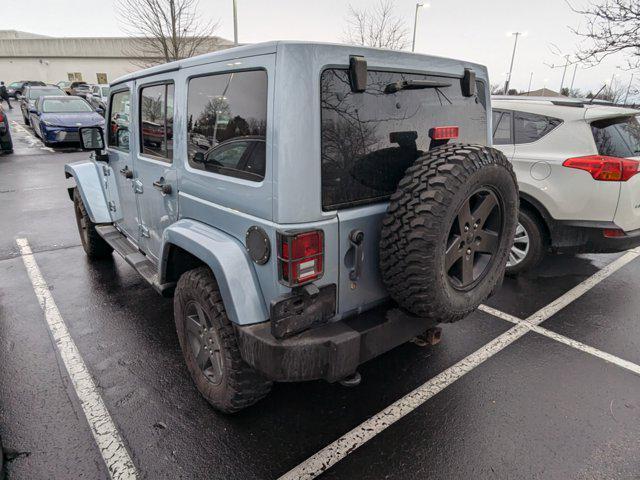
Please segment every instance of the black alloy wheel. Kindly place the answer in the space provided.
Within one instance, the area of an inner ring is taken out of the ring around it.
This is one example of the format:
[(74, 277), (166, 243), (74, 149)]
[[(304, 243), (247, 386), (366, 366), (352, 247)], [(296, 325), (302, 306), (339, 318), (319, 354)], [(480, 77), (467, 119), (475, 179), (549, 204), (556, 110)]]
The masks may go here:
[(220, 385), (223, 379), (224, 365), (224, 361), (217, 333), (210, 318), (200, 304), (193, 300), (186, 305), (186, 329), (187, 337), (198, 366), (207, 379), (214, 385)]
[(452, 223), (448, 236), (445, 255), (445, 269), (449, 282), (453, 288), (464, 291), (472, 289), (485, 275), (492, 265), (500, 245), (500, 238), (503, 232), (503, 211), (502, 202), (495, 191), (487, 187), (483, 187), (476, 190), (462, 202)]

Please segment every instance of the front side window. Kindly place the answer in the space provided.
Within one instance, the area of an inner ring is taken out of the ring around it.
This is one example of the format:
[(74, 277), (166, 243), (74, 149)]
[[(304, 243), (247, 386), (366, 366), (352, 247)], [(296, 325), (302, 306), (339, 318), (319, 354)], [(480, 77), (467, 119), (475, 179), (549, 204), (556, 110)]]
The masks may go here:
[(161, 84), (142, 88), (140, 98), (140, 131), (141, 153), (160, 159), (171, 161), (173, 156), (173, 93), (174, 89), (173, 84)]
[(591, 124), (592, 132), (600, 155), (603, 155), (623, 158), (640, 156), (640, 123), (637, 116), (630, 116), (596, 121)]
[(110, 147), (129, 152), (129, 146), (130, 104), (130, 92), (127, 90), (114, 93), (111, 95), (109, 121), (108, 142)]
[[(331, 69), (324, 70), (321, 77), (321, 145), (322, 203), (324, 210), (343, 208), (386, 200), (394, 192), (406, 169), (432, 147), (429, 130), (438, 126), (459, 126), (459, 142), (487, 144), (487, 113), (481, 94), (469, 97), (463, 95), (460, 79), (402, 72), (367, 71), (367, 89), (362, 93), (352, 93), (347, 69)], [(404, 81), (415, 83), (416, 88), (396, 90), (388, 87)], [(441, 85), (437, 87), (419, 88), (420, 83)]]
[(555, 118), (542, 115), (522, 112), (515, 112), (514, 120), (515, 124), (515, 144), (521, 144), (532, 143), (544, 137), (562, 123), (562, 120)]
[(193, 78), (189, 82), (187, 124), (189, 165), (194, 168), (259, 182), (265, 175), (265, 147), (267, 116), (267, 73), (263, 70), (256, 70), (212, 75)]
[(512, 133), (512, 113), (505, 111), (497, 111), (493, 110), (493, 143), (497, 145), (513, 144)]

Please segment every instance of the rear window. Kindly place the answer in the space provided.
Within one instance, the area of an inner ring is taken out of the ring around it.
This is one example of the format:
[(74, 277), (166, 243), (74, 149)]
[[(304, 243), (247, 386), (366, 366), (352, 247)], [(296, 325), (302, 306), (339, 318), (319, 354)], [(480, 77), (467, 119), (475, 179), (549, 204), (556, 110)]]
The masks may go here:
[(640, 156), (640, 124), (637, 116), (631, 116), (629, 117), (621, 117), (593, 122), (591, 126), (594, 138), (600, 155), (612, 156), (622, 158)]
[(31, 87), (28, 92), (28, 99), (36, 99), (42, 96), (48, 96), (65, 95), (65, 92), (59, 89), (55, 88), (45, 89), (35, 88)]
[[(396, 72), (368, 71), (367, 87), (364, 93), (352, 93), (347, 69), (326, 69), (321, 76), (321, 143), (322, 199), (323, 209), (329, 210), (386, 200), (395, 190), (407, 167), (430, 148), (429, 129), (436, 126), (460, 126), (460, 138), (456, 141), (485, 144), (487, 139), (487, 120), (485, 104), (481, 96), (463, 97), (460, 79)], [(402, 80), (429, 80), (451, 84), (445, 87), (401, 90), (394, 93), (385, 93), (385, 86)], [(480, 83), (477, 90), (482, 94), (484, 88)]]

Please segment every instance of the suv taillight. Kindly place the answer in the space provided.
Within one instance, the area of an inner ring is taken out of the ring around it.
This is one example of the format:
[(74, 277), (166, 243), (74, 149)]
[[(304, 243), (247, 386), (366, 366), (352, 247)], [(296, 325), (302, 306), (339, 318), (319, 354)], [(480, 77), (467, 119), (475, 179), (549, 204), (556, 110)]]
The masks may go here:
[(4, 116), (3, 112), (0, 111), (0, 122), (3, 122), (4, 120)]
[(318, 279), (323, 275), (324, 252), (323, 232), (319, 229), (314, 231), (290, 233), (278, 232), (278, 260), (279, 278), (281, 282), (288, 287), (292, 287), (304, 284)]
[(564, 161), (563, 166), (570, 168), (580, 169), (589, 172), (595, 180), (602, 181), (627, 181), (640, 171), (640, 162), (636, 160), (599, 155), (590, 155), (590, 156), (571, 158)]

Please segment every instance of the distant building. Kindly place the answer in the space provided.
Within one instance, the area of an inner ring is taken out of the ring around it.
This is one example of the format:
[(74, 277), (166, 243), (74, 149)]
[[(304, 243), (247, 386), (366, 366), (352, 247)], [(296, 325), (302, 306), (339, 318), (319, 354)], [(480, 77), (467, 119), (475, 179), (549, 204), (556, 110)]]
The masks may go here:
[(540, 89), (528, 92), (522, 92), (518, 95), (520, 96), (524, 96), (545, 97), (559, 97), (563, 96), (559, 93), (549, 89), (545, 88), (541, 89)]
[[(64, 80), (83, 80), (89, 83), (109, 82), (125, 74), (142, 68), (144, 64), (161, 63), (162, 59), (142, 53), (135, 38), (123, 37), (51, 37), (12, 30), (0, 30), (0, 79), (8, 83), (20, 80), (39, 80), (48, 83), (54, 83)], [(211, 42), (204, 47), (202, 53), (231, 47), (233, 42), (219, 37), (211, 37)]]

